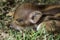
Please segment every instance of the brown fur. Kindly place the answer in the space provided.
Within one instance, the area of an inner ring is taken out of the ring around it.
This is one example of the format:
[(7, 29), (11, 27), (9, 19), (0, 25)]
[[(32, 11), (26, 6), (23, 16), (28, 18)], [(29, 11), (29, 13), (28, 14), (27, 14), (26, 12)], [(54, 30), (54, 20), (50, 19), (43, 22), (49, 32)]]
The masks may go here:
[[(60, 20), (59, 16), (60, 16), (60, 15), (55, 15), (58, 14), (60, 14), (60, 5), (37, 5), (29, 3), (24, 3), (26, 4), (23, 4), (18, 7), (17, 8), (14, 14), (14, 19), (12, 23), (13, 25), (14, 23), (13, 27), (16, 23), (17, 27), (16, 25), (15, 28), (18, 27), (19, 28), (20, 27), (31, 26), (32, 23), (32, 25), (39, 24), (39, 23), (49, 20), (47, 21), (54, 20)], [(33, 16), (34, 16), (34, 19), (32, 20), (36, 23), (34, 23), (30, 21), (31, 17), (30, 19), (31, 14), (33, 18)], [(39, 13), (39, 14), (40, 15), (36, 16), (33, 15), (36, 15), (33, 13), (36, 13), (36, 14), (37, 15)], [(56, 21), (56, 26), (58, 23), (57, 22), (59, 21)], [(37, 13), (35, 12), (37, 11)], [(37, 18), (38, 18), (38, 19), (37, 20)], [(20, 21), (21, 21), (21, 22), (20, 23)], [(60, 24), (60, 21), (59, 22)], [(48, 23), (49, 23), (49, 22), (48, 21)], [(48, 25), (48, 27), (49, 27), (49, 26)], [(47, 29), (48, 29), (48, 28), (47, 27)]]

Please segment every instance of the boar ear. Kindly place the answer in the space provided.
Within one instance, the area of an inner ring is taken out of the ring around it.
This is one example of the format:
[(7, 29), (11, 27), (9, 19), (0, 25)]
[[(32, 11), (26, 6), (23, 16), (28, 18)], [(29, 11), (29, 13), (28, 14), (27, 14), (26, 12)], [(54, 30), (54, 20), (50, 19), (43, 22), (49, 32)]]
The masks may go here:
[(42, 16), (42, 13), (39, 11), (33, 11), (29, 16), (29, 21), (34, 24), (35, 23), (37, 23)]

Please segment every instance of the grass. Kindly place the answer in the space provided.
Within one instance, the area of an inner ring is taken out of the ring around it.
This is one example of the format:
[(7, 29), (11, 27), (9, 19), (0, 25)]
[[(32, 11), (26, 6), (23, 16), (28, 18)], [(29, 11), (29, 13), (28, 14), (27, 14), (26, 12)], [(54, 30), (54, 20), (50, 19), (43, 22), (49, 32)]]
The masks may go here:
[(22, 33), (16, 30), (12, 29), (10, 29), (4, 33), (8, 32), (6, 33), (10, 36), (4, 38), (4, 40), (60, 40), (60, 34), (56, 35), (56, 36), (52, 33), (48, 33), (44, 27), (42, 29), (38, 31), (34, 31), (33, 29), (29, 30), (27, 30)]
[[(42, 29), (38, 31), (34, 31), (33, 29), (29, 30), (27, 30), (23, 33), (20, 32), (13, 29), (8, 28), (7, 25), (10, 21), (11, 23), (12, 18), (10, 16), (6, 16), (12, 9), (14, 12), (13, 7), (14, 9), (16, 5), (21, 4), (25, 2), (29, 2), (36, 3), (34, 2), (38, 3), (51, 4), (55, 4), (56, 2), (56, 4), (60, 3), (60, 0), (32, 0), (34, 1), (30, 0), (15, 0), (11, 1), (7, 0), (9, 1), (5, 0), (0, 0), (0, 40), (60, 40), (60, 34), (55, 34), (55, 35), (52, 33), (46, 31), (45, 26), (44, 24)], [(11, 3), (12, 3), (12, 4), (11, 5)]]

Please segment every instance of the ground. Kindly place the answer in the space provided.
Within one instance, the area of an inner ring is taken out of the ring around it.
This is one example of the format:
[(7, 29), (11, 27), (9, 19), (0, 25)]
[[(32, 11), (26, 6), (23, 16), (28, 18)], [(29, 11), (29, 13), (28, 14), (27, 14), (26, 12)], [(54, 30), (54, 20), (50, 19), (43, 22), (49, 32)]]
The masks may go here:
[(13, 19), (13, 17), (8, 15), (6, 15), (10, 12), (14, 12), (17, 6), (17, 5), (21, 4), (25, 2), (38, 3), (39, 3), (43, 4), (41, 3), (46, 4), (59, 4), (60, 2), (59, 0), (37, 0), (39, 1), (35, 0), (31, 1), (33, 0), (28, 1), (30, 0), (12, 0), (14, 1), (10, 0), (0, 0), (0, 40), (60, 40), (60, 34), (54, 34), (50, 32), (51, 33), (46, 32), (45, 28), (41, 29), (43, 30), (37, 31), (32, 30), (34, 29), (28, 30), (27, 29), (24, 33), (20, 33), (19, 31), (9, 28), (7, 24), (11, 22)]

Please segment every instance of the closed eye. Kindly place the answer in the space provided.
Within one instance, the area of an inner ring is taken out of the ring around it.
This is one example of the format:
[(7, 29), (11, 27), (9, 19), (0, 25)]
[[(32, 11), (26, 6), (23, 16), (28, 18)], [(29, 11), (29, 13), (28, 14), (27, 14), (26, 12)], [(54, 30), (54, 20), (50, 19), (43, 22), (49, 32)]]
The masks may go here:
[(21, 22), (24, 20), (22, 19), (16, 19), (16, 21)]

